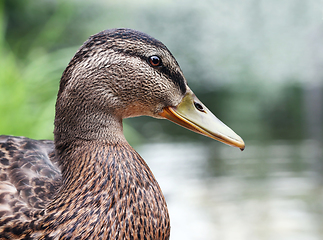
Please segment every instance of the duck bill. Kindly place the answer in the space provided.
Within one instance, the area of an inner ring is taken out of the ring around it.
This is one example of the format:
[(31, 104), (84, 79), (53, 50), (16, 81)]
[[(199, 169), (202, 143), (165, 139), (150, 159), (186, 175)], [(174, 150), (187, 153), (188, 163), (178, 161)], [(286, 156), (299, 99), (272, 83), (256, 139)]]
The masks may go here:
[(170, 120), (177, 124), (195, 132), (201, 134), (219, 141), (232, 146), (240, 148), (243, 151), (245, 147), (244, 140), (232, 130), (216, 117), (212, 113), (212, 112), (205, 107), (199, 99), (195, 96), (193, 92), (189, 91), (188, 92), (177, 106), (173, 107), (166, 107), (159, 115)]

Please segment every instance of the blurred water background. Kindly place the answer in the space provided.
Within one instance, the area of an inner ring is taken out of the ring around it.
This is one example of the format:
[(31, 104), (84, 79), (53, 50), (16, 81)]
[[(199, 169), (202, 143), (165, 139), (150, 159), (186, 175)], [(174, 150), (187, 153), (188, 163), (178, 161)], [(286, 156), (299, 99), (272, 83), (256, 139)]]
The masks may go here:
[(242, 152), (186, 130), (166, 121), (143, 117), (125, 120), (125, 134), (130, 142), (148, 163), (160, 184), (167, 200), (171, 217), (171, 239), (242, 240), (314, 240), (323, 239), (323, 158), (322, 154), (323, 120), (323, 37), (322, 2), (311, 0), (247, 0), (243, 1), (199, 0), (132, 1), (128, 0), (108, 1), (0, 0), (0, 134), (21, 135), (38, 139), (52, 139), (55, 100), (61, 74), (80, 45), (91, 35), (108, 28), (125, 27), (140, 30), (162, 41), (172, 52), (178, 61), (191, 87), (202, 102), (224, 122), (238, 133), (246, 141), (246, 150)]

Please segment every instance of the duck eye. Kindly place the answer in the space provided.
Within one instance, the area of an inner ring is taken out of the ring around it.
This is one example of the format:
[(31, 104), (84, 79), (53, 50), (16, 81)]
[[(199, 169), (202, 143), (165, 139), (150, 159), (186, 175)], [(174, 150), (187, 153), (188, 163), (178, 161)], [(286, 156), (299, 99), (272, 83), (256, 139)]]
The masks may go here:
[(158, 56), (150, 56), (148, 60), (151, 66), (156, 67), (160, 66), (162, 65), (161, 60)]

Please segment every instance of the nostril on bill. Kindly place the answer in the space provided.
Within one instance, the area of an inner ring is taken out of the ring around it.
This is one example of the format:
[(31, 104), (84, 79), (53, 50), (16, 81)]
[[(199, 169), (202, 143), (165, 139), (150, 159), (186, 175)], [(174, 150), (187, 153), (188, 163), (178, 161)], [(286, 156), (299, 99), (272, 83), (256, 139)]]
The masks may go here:
[(194, 102), (194, 105), (196, 109), (202, 112), (205, 112), (203, 107), (200, 103), (196, 102)]

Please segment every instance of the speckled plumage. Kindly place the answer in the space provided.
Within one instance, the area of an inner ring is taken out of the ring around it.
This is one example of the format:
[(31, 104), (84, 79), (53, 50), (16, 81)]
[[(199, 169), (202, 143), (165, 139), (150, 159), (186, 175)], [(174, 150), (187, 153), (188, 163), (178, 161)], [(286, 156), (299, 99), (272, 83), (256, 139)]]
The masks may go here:
[[(180, 102), (188, 88), (186, 81), (175, 59), (161, 42), (145, 34), (129, 29), (114, 29), (101, 32), (89, 38), (77, 52), (62, 75), (56, 106), (54, 141), (38, 141), (22, 137), (0, 136), (0, 239), (140, 239), (169, 240), (170, 225), (166, 202), (159, 186), (148, 166), (126, 141), (123, 135), (122, 124), (123, 118), (145, 115), (161, 118), (158, 114), (164, 107), (175, 106)], [(146, 61), (150, 55), (157, 55), (163, 60), (163, 66), (155, 69)]]
[[(128, 144), (110, 144), (103, 141), (94, 141), (90, 144), (82, 143), (82, 140), (74, 142), (67, 152), (73, 152), (73, 165), (70, 165), (63, 182), (54, 161), (53, 165), (47, 155), (52, 156), (53, 143), (49, 141), (37, 141), (25, 138), (7, 137), (6, 142), (1, 143), (1, 150), (9, 152), (7, 156), (1, 159), (11, 159), (9, 163), (2, 161), (1, 167), (10, 166), (21, 166), (10, 172), (1, 186), (1, 194), (10, 194), (7, 203), (11, 211), (2, 211), (0, 232), (3, 239), (121, 239), (168, 239), (170, 227), (168, 214), (165, 201), (158, 184), (152, 174), (149, 168), (138, 154)], [(7, 189), (12, 187), (12, 191), (6, 191), (4, 183), (7, 184)], [(14, 186), (18, 186), (15, 193)]]

